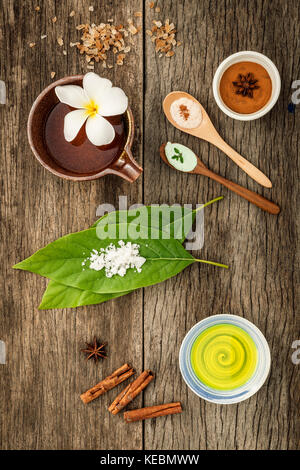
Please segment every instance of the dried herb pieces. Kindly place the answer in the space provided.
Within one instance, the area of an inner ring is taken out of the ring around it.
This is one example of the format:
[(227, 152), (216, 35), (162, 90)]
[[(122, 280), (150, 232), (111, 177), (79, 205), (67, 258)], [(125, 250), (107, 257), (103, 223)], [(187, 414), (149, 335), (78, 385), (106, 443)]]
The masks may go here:
[(176, 31), (174, 23), (170, 23), (169, 19), (167, 19), (164, 24), (161, 21), (153, 20), (153, 25), (151, 29), (146, 30), (146, 34), (150, 36), (152, 41), (155, 45), (155, 49), (156, 53), (159, 53), (159, 57), (161, 57), (165, 54), (166, 57), (172, 57), (175, 53), (174, 46), (179, 46), (182, 42), (177, 42), (176, 37)]
[(108, 52), (112, 50), (113, 54), (117, 54), (116, 63), (118, 65), (123, 65), (125, 56), (131, 49), (130, 45), (126, 44), (127, 40), (130, 44), (134, 44), (133, 40), (131, 36), (135, 35), (141, 30), (141, 26), (135, 26), (130, 18), (128, 21), (128, 28), (121, 24), (117, 25), (109, 23), (102, 23), (98, 26), (94, 24), (81, 24), (75, 27), (76, 29), (82, 32), (81, 41), (71, 44), (76, 45), (81, 55), (85, 54), (86, 61), (91, 67), (95, 62), (100, 63), (101, 61), (104, 68), (109, 67), (109, 68), (113, 67), (107, 64)]

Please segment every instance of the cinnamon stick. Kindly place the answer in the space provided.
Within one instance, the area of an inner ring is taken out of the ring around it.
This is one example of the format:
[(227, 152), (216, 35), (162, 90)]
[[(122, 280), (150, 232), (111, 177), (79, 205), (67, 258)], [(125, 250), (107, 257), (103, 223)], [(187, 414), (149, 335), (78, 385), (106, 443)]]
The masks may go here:
[(164, 404), (155, 406), (151, 406), (139, 409), (131, 410), (124, 413), (124, 418), (127, 423), (138, 421), (151, 418), (180, 413), (182, 412), (181, 402), (176, 402), (174, 403)]
[(154, 376), (153, 372), (150, 370), (146, 370), (137, 378), (131, 383), (120, 393), (109, 407), (108, 410), (114, 415), (116, 414), (125, 407), (153, 380)]
[(114, 387), (121, 383), (134, 374), (134, 369), (130, 366), (128, 364), (124, 364), (124, 365), (115, 371), (109, 376), (104, 379), (96, 385), (82, 394), (80, 396), (81, 400), (86, 404), (90, 402)]

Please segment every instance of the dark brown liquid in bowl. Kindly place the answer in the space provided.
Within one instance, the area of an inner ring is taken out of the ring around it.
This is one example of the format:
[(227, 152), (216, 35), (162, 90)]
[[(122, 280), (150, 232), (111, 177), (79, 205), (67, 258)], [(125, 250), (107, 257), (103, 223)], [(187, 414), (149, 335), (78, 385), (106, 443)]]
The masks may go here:
[(66, 141), (64, 135), (64, 116), (73, 109), (67, 105), (59, 102), (50, 112), (45, 124), (44, 134), (44, 138), (47, 149), (52, 158), (64, 169), (77, 173), (95, 173), (107, 167), (116, 159), (120, 156), (124, 148), (126, 140), (126, 134), (123, 116), (115, 116), (106, 118), (113, 126), (115, 130), (115, 137), (112, 143), (108, 145), (99, 147), (92, 144), (88, 139), (85, 132), (85, 125), (83, 125), (76, 138), (71, 142)]

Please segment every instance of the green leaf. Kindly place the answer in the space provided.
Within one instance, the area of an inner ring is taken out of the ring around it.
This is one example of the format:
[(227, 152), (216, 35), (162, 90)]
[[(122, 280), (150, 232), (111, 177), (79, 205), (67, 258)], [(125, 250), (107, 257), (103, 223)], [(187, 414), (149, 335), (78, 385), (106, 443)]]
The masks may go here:
[[(222, 196), (212, 200), (195, 210), (185, 210), (177, 206), (173, 214), (172, 220), (161, 216), (162, 206), (147, 206), (146, 208), (149, 227), (141, 226), (138, 214), (139, 210), (123, 211), (118, 211), (106, 214), (97, 221), (93, 226), (94, 229), (101, 221), (108, 225), (114, 224), (126, 215), (132, 226), (139, 226), (141, 236), (154, 235), (159, 239), (166, 235), (170, 236), (170, 233), (178, 238), (181, 235), (180, 241), (183, 242), (192, 225), (196, 215), (197, 211), (223, 198)], [(84, 290), (78, 287), (69, 286), (52, 280), (49, 283), (39, 308), (43, 309), (50, 308), (63, 308), (100, 303), (129, 293), (133, 290), (107, 293), (96, 293), (89, 290)], [(33, 258), (38, 253), (48, 248), (51, 244), (14, 267), (21, 269), (27, 269), (34, 272), (40, 272), (29, 267), (28, 260)], [(196, 261), (203, 262), (207, 262), (201, 260), (194, 260), (192, 256), (188, 254), (193, 261), (189, 261), (189, 264)], [(218, 263), (208, 262), (206, 263), (227, 267)], [(66, 238), (73, 235), (69, 235), (61, 238)], [(140, 240), (131, 240), (139, 243)], [(57, 267), (55, 261), (53, 266)], [(165, 233), (160, 233), (160, 229)], [(78, 232), (85, 233), (89, 231)], [(164, 205), (163, 207), (170, 207)]]
[[(193, 209), (184, 209), (184, 207), (178, 205), (170, 206), (164, 204), (162, 205), (143, 206), (136, 209), (116, 211), (111, 212), (103, 216), (94, 223), (92, 227), (96, 227), (100, 223), (104, 225), (114, 224), (128, 222), (128, 224), (133, 226), (141, 224), (145, 226), (156, 228), (162, 232), (172, 232), (173, 227), (178, 226), (178, 222), (182, 220), (183, 215), (185, 215), (185, 220), (188, 220), (189, 215), (193, 214)], [(192, 223), (186, 227), (188, 231), (190, 230)], [(175, 231), (174, 235), (176, 235)]]
[(153, 229), (157, 229), (161, 232), (161, 238), (171, 237), (177, 239), (183, 243), (191, 229), (197, 212), (213, 203), (223, 199), (222, 195), (202, 205), (198, 208), (194, 210), (177, 205), (177, 206), (160, 205), (144, 206), (140, 208), (130, 210), (114, 211), (104, 215), (93, 224), (92, 227), (97, 227), (100, 222), (102, 226), (121, 223), (127, 221), (133, 229), (140, 224), (142, 219), (143, 225), (148, 225), (148, 236), (151, 236), (151, 226)]
[(97, 294), (93, 292), (64, 285), (55, 281), (50, 280), (47, 287), (41, 302), (39, 309), (71, 308), (87, 305), (99, 304), (112, 299), (128, 294), (133, 291), (113, 294)]
[(176, 155), (175, 155), (170, 158), (177, 160), (178, 161), (179, 159), (182, 164), (184, 161), (183, 157), (182, 152), (180, 152), (178, 148), (175, 147), (174, 150)]
[[(126, 293), (108, 294), (99, 294), (73, 287), (64, 285), (54, 281), (50, 281), (45, 292), (41, 303), (39, 307), (41, 309), (77, 307), (84, 305), (99, 304), (108, 300), (124, 295)], [(210, 201), (196, 210), (193, 210), (193, 217), (192, 222), (194, 221), (197, 211), (223, 198), (223, 196)], [(112, 218), (106, 214), (94, 224), (95, 227), (100, 220), (106, 220), (108, 224), (112, 222)], [(150, 215), (150, 207), (148, 205), (147, 210)], [(163, 227), (168, 229), (168, 223)], [(188, 215), (186, 222), (190, 221)], [(176, 223), (175, 219), (171, 225)], [(133, 215), (134, 211), (130, 211)], [(128, 293), (132, 292), (132, 290), (127, 292)], [(181, 240), (183, 242), (185, 238)]]
[[(81, 265), (93, 249), (99, 250), (104, 249), (110, 244), (111, 240), (99, 240), (96, 234), (96, 228), (64, 236), (43, 248), (30, 257), (15, 266), (16, 268), (34, 272), (66, 285), (85, 290), (90, 290), (97, 293), (114, 293), (127, 291), (161, 282), (177, 274), (196, 260), (189, 254), (177, 240), (165, 240), (139, 239), (140, 255), (147, 259), (142, 268), (142, 272), (137, 274), (134, 269), (129, 269), (124, 277), (116, 276), (107, 279), (104, 269), (97, 272)], [(124, 242), (136, 242), (137, 240), (126, 238)]]

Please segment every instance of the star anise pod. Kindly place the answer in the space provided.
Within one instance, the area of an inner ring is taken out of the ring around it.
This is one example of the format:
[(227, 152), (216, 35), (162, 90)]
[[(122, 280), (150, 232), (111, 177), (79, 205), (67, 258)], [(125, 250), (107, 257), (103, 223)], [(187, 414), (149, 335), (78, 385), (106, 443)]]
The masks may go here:
[(254, 78), (254, 76), (252, 73), (249, 73), (245, 75), (241, 74), (238, 75), (238, 80), (232, 82), (235, 87), (237, 87), (236, 94), (240, 94), (243, 96), (247, 96), (251, 98), (253, 98), (253, 90), (256, 89), (261, 88), (255, 84), (259, 81)]
[(104, 349), (107, 344), (108, 343), (99, 344), (96, 337), (95, 336), (92, 344), (86, 343), (87, 348), (85, 349), (81, 349), (81, 351), (87, 354), (87, 360), (91, 359), (92, 358), (97, 362), (99, 358), (105, 358), (107, 357), (106, 353)]

